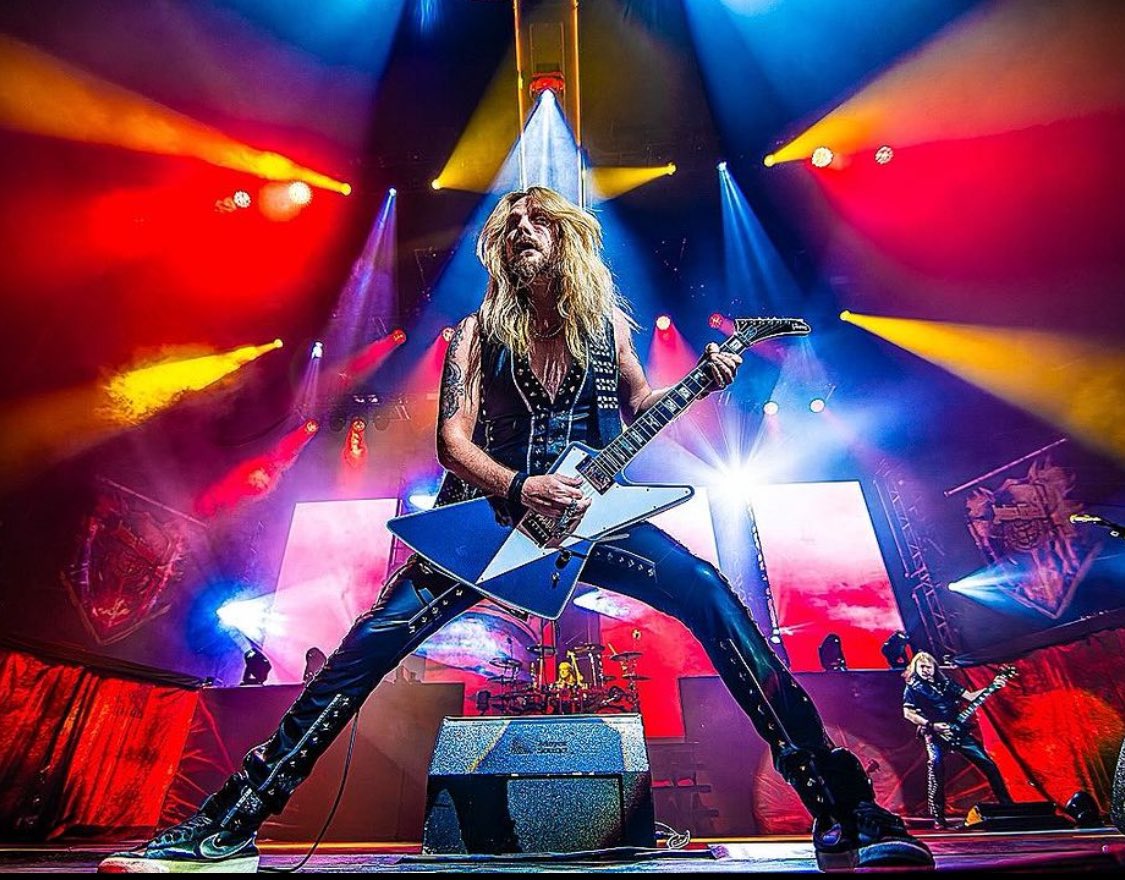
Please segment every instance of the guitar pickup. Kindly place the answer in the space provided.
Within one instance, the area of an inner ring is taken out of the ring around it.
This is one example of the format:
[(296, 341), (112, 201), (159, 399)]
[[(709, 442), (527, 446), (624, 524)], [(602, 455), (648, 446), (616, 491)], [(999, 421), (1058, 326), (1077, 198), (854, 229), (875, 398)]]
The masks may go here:
[(607, 473), (599, 467), (595, 467), (596, 458), (589, 456), (579, 464), (576, 470), (600, 494), (603, 494), (615, 485), (613, 475)]

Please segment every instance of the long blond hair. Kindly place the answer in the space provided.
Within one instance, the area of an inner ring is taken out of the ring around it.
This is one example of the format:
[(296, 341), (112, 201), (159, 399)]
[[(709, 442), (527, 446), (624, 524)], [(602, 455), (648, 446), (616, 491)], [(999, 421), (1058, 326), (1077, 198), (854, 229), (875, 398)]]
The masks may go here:
[(618, 293), (609, 270), (601, 257), (602, 231), (597, 219), (548, 187), (533, 186), (526, 190), (509, 193), (502, 198), (485, 223), (477, 243), (477, 255), (489, 274), (488, 286), (478, 314), (481, 335), (494, 337), (518, 356), (528, 355), (532, 337), (531, 308), (526, 288), (521, 286), (508, 268), (505, 251), (506, 224), (513, 206), (525, 196), (553, 222), (556, 251), (553, 256), (558, 313), (563, 322), (565, 339), (570, 354), (582, 365), (586, 365), (586, 341), (607, 342), (606, 326), (615, 306), (628, 312), (628, 304)]
[(911, 659), (905, 670), (902, 674), (904, 679), (910, 681), (917, 673), (917, 667), (922, 659), (927, 659), (935, 666), (935, 681), (940, 674), (938, 663), (934, 656), (926, 652), (917, 652)]

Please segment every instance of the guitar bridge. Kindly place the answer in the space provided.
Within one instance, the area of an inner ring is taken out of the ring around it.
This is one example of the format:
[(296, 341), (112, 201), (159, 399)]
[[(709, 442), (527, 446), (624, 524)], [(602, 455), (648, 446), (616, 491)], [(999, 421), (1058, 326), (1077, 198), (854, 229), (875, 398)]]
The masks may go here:
[(528, 513), (521, 521), (517, 528), (541, 548), (558, 547), (569, 537), (577, 525), (580, 518), (572, 519), (565, 516), (557, 519), (534, 513)]

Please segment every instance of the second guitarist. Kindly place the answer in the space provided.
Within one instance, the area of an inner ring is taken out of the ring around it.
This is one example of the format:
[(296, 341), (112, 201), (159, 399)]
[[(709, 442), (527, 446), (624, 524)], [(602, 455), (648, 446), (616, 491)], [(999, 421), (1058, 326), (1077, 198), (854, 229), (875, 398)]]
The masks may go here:
[(903, 675), (907, 682), (903, 698), (904, 717), (919, 728), (924, 736), (928, 757), (927, 791), (929, 808), (936, 825), (941, 828), (948, 828), (945, 812), (945, 766), (947, 754), (954, 751), (959, 753), (984, 773), (999, 803), (1011, 803), (1012, 799), (996, 764), (969, 730), (961, 727), (955, 723), (964, 706), (981, 696), (985, 689), (970, 691), (948, 678), (938, 670), (936, 659), (929, 653), (919, 652), (912, 659)]

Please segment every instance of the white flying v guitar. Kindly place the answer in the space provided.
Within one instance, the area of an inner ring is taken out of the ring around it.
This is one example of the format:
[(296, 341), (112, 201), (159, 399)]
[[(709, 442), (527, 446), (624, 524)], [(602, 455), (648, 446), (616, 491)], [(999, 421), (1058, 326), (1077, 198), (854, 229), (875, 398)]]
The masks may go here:
[[(637, 485), (624, 480), (621, 472), (660, 431), (704, 395), (714, 380), (705, 366), (697, 366), (600, 452), (577, 442), (567, 447), (548, 472), (582, 478), (584, 495), (592, 499), (590, 506), (578, 520), (526, 512), (515, 526), (498, 514), (488, 498), (475, 499), (390, 519), (388, 529), (443, 573), (510, 607), (521, 609), (540, 617), (556, 619), (569, 601), (594, 542), (690, 499), (694, 490), (687, 486)], [(810, 326), (798, 318), (748, 318), (734, 320), (735, 332), (720, 347), (722, 351), (738, 354), (759, 341), (787, 335), (808, 335)]]

